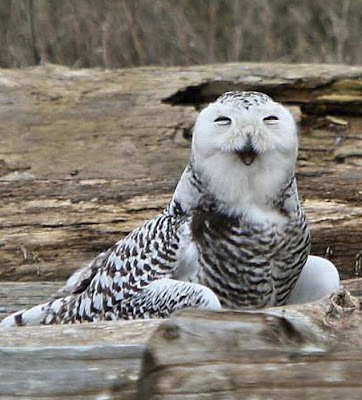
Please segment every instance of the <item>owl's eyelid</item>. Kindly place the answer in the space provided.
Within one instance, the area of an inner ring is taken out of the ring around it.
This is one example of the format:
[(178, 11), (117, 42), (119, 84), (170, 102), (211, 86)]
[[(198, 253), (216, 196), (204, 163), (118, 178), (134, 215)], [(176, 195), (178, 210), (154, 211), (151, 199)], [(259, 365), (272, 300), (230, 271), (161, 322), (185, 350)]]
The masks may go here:
[(268, 116), (263, 118), (263, 121), (266, 123), (275, 123), (279, 121), (279, 118), (275, 115), (270, 115)]
[(221, 116), (217, 117), (214, 121), (214, 123), (216, 123), (220, 125), (230, 125), (232, 121), (231, 118), (224, 116)]

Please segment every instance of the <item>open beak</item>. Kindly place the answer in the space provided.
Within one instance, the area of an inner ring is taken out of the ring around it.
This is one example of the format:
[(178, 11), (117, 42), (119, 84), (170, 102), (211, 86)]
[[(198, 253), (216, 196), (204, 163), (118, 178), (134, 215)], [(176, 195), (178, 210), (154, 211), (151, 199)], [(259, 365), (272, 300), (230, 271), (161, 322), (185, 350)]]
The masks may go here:
[(252, 145), (251, 140), (249, 140), (242, 150), (236, 150), (235, 152), (236, 154), (243, 163), (248, 166), (252, 164), (259, 153), (254, 149)]

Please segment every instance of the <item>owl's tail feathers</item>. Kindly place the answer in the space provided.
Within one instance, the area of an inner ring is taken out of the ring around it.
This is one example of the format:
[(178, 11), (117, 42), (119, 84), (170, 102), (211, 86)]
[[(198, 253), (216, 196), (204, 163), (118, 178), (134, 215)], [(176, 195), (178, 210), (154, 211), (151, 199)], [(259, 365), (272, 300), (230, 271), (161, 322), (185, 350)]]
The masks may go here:
[[(129, 308), (130, 306), (129, 314), (135, 318), (147, 315), (151, 317), (167, 317), (175, 311), (185, 308), (195, 308), (215, 310), (220, 310), (221, 306), (219, 300), (214, 292), (210, 289), (200, 284), (164, 278), (155, 281), (150, 284), (130, 301)], [(73, 322), (71, 319), (66, 321), (61, 317), (65, 310), (73, 309), (77, 306), (74, 303), (75, 296), (71, 296), (62, 297), (26, 310), (22, 310), (10, 315), (0, 322), (0, 328), (5, 327), (25, 326)], [(84, 303), (79, 309), (83, 314), (89, 312)], [(80, 320), (90, 321), (83, 316)]]
[(8, 327), (30, 325), (40, 325), (45, 317), (45, 312), (47, 309), (48, 303), (38, 305), (34, 307), (27, 310), (22, 310), (14, 313), (8, 316), (0, 322), (0, 327)]
[(54, 317), (53, 319), (54, 313), (56, 313), (64, 303), (66, 298), (61, 298), (52, 301), (35, 306), (29, 309), (18, 311), (10, 315), (3, 319), (0, 323), (0, 328), (5, 327), (24, 326), (39, 325), (53, 323)]

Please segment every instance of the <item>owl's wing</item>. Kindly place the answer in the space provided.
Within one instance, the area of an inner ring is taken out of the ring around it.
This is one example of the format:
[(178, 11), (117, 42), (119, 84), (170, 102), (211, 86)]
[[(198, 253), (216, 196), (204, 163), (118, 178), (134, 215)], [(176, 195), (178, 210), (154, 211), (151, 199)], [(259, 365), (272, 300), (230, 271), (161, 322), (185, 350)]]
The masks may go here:
[[(109, 264), (109, 259), (113, 260), (113, 265), (123, 269), (120, 265), (120, 258), (124, 258), (123, 254), (127, 255), (136, 252), (141, 257), (137, 262), (139, 268), (145, 264), (144, 255), (156, 261), (157, 248), (163, 245), (171, 258), (168, 260), (162, 257), (162, 250), (159, 256), (161, 265), (167, 263), (170, 268), (170, 274), (174, 273), (178, 280), (186, 276), (189, 265), (196, 258), (195, 249), (190, 242), (190, 233), (187, 228), (187, 222), (184, 216), (190, 212), (190, 210), (196, 206), (200, 195), (200, 181), (194, 176), (192, 168), (188, 165), (182, 175), (178, 183), (171, 201), (167, 208), (166, 213), (169, 217), (165, 219), (163, 213), (143, 225), (142, 227), (137, 229), (124, 239), (118, 242), (112, 247), (106, 251), (101, 253), (88, 264), (80, 268), (69, 277), (64, 287), (60, 289), (53, 298), (63, 297), (72, 294), (78, 294), (84, 291), (106, 263), (108, 269), (113, 269)], [(180, 247), (183, 249), (179, 252), (179, 264), (180, 270), (176, 272), (173, 257), (174, 250)], [(145, 245), (148, 240), (152, 240), (154, 248)], [(171, 252), (166, 248), (167, 246), (171, 246)], [(181, 225), (177, 220), (182, 219)], [(149, 234), (150, 230), (155, 236)], [(160, 237), (156, 236), (158, 231)], [(169, 225), (164, 228), (164, 224)], [(182, 230), (179, 229), (182, 224)]]
[[(96, 257), (91, 263), (74, 273), (68, 280), (66, 285), (54, 300), (26, 311), (17, 313), (17, 324), (62, 323), (87, 320), (127, 318), (142, 317), (148, 311), (138, 303), (137, 311), (130, 306), (132, 299), (144, 297), (139, 295), (154, 282), (162, 279), (181, 280), (190, 280), (189, 277), (195, 275), (198, 267), (197, 260), (197, 250), (191, 239), (190, 218), (190, 209), (196, 204), (199, 191), (192, 180), (192, 171), (187, 167), (178, 184), (171, 202), (165, 211), (147, 222), (141, 227), (136, 229), (105, 252)], [(147, 291), (156, 299), (154, 290)]]
[(66, 283), (57, 293), (53, 295), (53, 299), (55, 299), (73, 294), (79, 293), (86, 289), (89, 284), (94, 277), (97, 273), (98, 269), (101, 268), (104, 263), (112, 251), (112, 247), (106, 251), (99, 254), (90, 262), (86, 265), (80, 268), (76, 271), (67, 279)]

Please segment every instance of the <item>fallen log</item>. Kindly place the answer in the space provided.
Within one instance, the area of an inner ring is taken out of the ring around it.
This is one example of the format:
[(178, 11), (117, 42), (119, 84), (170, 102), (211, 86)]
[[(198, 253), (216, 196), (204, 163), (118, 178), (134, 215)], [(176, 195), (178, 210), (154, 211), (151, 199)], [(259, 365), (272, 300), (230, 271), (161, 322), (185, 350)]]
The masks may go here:
[(362, 395), (362, 383), (360, 377), (360, 370), (362, 363), (361, 339), (362, 319), (362, 302), (342, 289), (329, 299), (316, 303), (299, 306), (280, 307), (259, 312), (207, 312), (185, 311), (175, 318), (160, 325), (150, 339), (141, 374), (141, 385), (137, 398), (166, 400), (177, 399), (256, 399), (300, 399), (311, 398), (319, 400), (345, 398), (358, 400)]
[(301, 125), (301, 145), (297, 171), (300, 191), (312, 228), (314, 254), (329, 256), (339, 269), (343, 278), (352, 277), (362, 241), (362, 210), (360, 201), (362, 182), (361, 155), (361, 109), (362, 99), (361, 84), (362, 68), (337, 65), (222, 64), (205, 66), (164, 68), (156, 67), (113, 70), (76, 70), (53, 65), (13, 70), (0, 70), (0, 280), (64, 280), (73, 271), (164, 207), (188, 158), (191, 129), (198, 108), (225, 91), (237, 89), (263, 91), (290, 106)]
[[(349, 399), (359, 399), (362, 393), (362, 384), (359, 371), (362, 364), (362, 297), (354, 297), (346, 289), (342, 289), (329, 299), (303, 305), (279, 307), (256, 312), (228, 311), (219, 312), (186, 310), (167, 320), (122, 321), (98, 323), (33, 327), (0, 328), (0, 398), (7, 400), (33, 400), (41, 398), (52, 399), (90, 400), (105, 398), (110, 400), (127, 399), (221, 399), (253, 398), (264, 399), (303, 399), (307, 395), (318, 400), (335, 399), (342, 395)], [(360, 296), (362, 292), (362, 279), (344, 282), (354, 295)], [(24, 287), (27, 283), (18, 283)]]
[(142, 358), (146, 348), (146, 342), (161, 321), (123, 321), (115, 323), (107, 323), (57, 326), (25, 327), (18, 329), (0, 329), (0, 399), (15, 400), (23, 399), (32, 400), (43, 398), (55, 400), (67, 398), (73, 400), (85, 400), (105, 398), (110, 399), (132, 399), (137, 388), (137, 384)]

